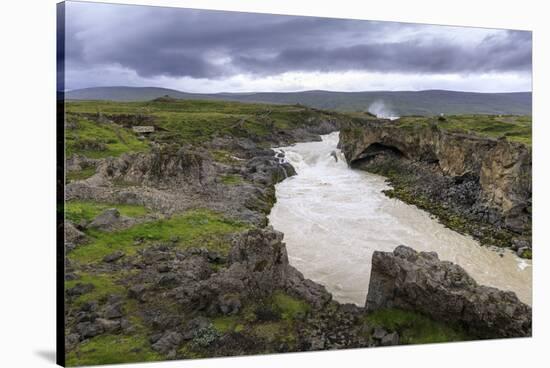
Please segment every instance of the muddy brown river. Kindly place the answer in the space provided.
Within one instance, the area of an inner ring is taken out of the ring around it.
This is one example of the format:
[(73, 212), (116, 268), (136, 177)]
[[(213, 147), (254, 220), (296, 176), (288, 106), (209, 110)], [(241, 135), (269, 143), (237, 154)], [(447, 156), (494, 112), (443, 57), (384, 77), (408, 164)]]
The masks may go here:
[[(337, 132), (322, 137), (322, 142), (299, 143), (293, 146), (279, 148), (285, 152), (285, 159), (294, 166), (298, 174), (283, 181), (276, 186), (277, 201), (271, 212), (269, 219), (274, 228), (284, 233), (290, 262), (307, 277), (325, 286), (337, 301), (364, 305), (368, 288), (372, 253), (376, 250), (391, 251), (398, 245), (403, 244), (420, 251), (436, 251), (441, 259), (454, 262), (460, 265), (479, 283), (515, 292), (522, 301), (531, 304), (532, 296), (532, 268), (531, 261), (520, 259), (511, 251), (504, 251), (501, 256), (497, 251), (481, 246), (472, 238), (453, 231), (443, 226), (428, 213), (398, 200), (386, 197), (381, 191), (389, 188), (383, 177), (361, 171), (349, 169), (341, 152), (337, 150), (338, 136)], [(334, 150), (337, 154), (338, 162), (331, 154)]]

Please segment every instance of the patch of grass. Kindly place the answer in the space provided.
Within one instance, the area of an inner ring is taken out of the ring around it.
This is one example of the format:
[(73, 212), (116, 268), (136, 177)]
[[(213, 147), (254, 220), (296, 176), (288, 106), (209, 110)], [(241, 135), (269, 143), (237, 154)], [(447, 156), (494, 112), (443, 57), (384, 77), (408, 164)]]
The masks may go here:
[(76, 298), (75, 303), (79, 304), (95, 300), (99, 300), (106, 297), (111, 294), (125, 294), (125, 288), (117, 283), (117, 275), (108, 273), (95, 274), (87, 273), (79, 273), (80, 278), (76, 280), (66, 281), (65, 284), (65, 289), (70, 289), (79, 283), (88, 284), (93, 284), (95, 288), (91, 291)]
[(230, 185), (235, 185), (239, 184), (243, 182), (243, 178), (239, 175), (235, 175), (229, 174), (227, 175), (223, 175), (220, 180), (223, 184)]
[[(231, 245), (227, 239), (227, 235), (247, 229), (246, 225), (226, 218), (216, 213), (205, 210), (193, 210), (181, 215), (174, 216), (170, 218), (139, 224), (127, 229), (114, 232), (104, 232), (97, 230), (88, 230), (87, 232), (91, 239), (90, 243), (85, 246), (79, 247), (69, 254), (69, 258), (78, 262), (87, 263), (100, 261), (104, 256), (118, 250), (122, 251), (129, 255), (135, 254), (136, 251), (152, 241), (159, 242), (168, 242), (175, 237), (180, 240), (174, 245), (184, 249), (191, 246), (204, 247), (225, 254), (229, 251)], [(140, 245), (134, 245), (137, 239), (146, 240)]]
[[(335, 113), (311, 109), (303, 106), (289, 105), (274, 105), (254, 103), (244, 103), (224, 101), (184, 100), (173, 101), (122, 102), (102, 101), (70, 101), (66, 103), (66, 108), (69, 114), (97, 114), (98, 111), (108, 116), (127, 114), (136, 114), (144, 112), (148, 115), (154, 117), (159, 129), (149, 137), (153, 140), (182, 144), (187, 143), (199, 143), (211, 139), (216, 136), (230, 135), (236, 137), (244, 137), (251, 138), (264, 137), (275, 131), (282, 129), (289, 129), (306, 125), (318, 125), (319, 121), (338, 116), (349, 121), (349, 117)], [(74, 136), (79, 131), (78, 127), (69, 133)], [(106, 153), (98, 154), (91, 151), (92, 155), (104, 157)], [(100, 132), (107, 137), (107, 132)]]
[(90, 167), (77, 171), (70, 171), (66, 173), (66, 181), (69, 182), (86, 179), (92, 176), (96, 173), (96, 171), (95, 167)]
[(231, 164), (234, 163), (239, 160), (234, 158), (230, 152), (226, 150), (212, 150), (210, 152), (212, 156), (215, 161), (227, 164)]
[(103, 335), (95, 337), (79, 345), (77, 349), (67, 354), (67, 366), (73, 366), (108, 364), (129, 363), (163, 360), (164, 358), (152, 350), (145, 334), (136, 334), (134, 335)]
[(364, 318), (367, 325), (374, 327), (381, 327), (389, 331), (397, 331), (400, 336), (400, 344), (418, 344), (457, 341), (463, 341), (469, 338), (461, 329), (444, 324), (433, 320), (423, 315), (417, 313), (395, 309), (385, 309), (370, 313)]
[(522, 252), (520, 257), (526, 259), (532, 259), (532, 251), (533, 250), (529, 249)]
[(199, 350), (197, 346), (196, 346), (191, 342), (186, 342), (178, 351), (179, 357), (180, 357), (184, 359), (195, 359), (206, 358), (209, 357), (205, 355), (204, 352), (200, 351)]
[(238, 323), (240, 319), (236, 316), (220, 316), (215, 318), (212, 321), (213, 326), (215, 327), (217, 331), (223, 334), (224, 333), (235, 331), (236, 327), (240, 325), (242, 329), (242, 325)]
[(281, 312), (281, 317), (285, 320), (291, 320), (305, 316), (308, 311), (310, 310), (310, 306), (304, 301), (297, 298), (291, 296), (281, 291), (275, 291), (272, 296), (272, 302), (273, 306)]
[(504, 115), (473, 115), (466, 114), (462, 115), (453, 115), (445, 116), (445, 120), (439, 120), (434, 118), (411, 116), (403, 117), (396, 121), (399, 127), (407, 129), (413, 129), (425, 127), (435, 124), (442, 129), (453, 132), (472, 133), (482, 136), (496, 138), (505, 137), (511, 141), (522, 143), (528, 146), (532, 145), (532, 120), (531, 116)]
[(75, 120), (76, 129), (70, 129), (66, 130), (66, 135), (65, 148), (67, 157), (77, 154), (88, 157), (93, 158), (115, 157), (127, 152), (143, 152), (149, 149), (148, 144), (144, 141), (139, 140), (135, 134), (130, 130), (112, 123), (100, 123), (84, 118), (70, 115), (66, 118)]
[(267, 322), (263, 323), (254, 325), (253, 329), (253, 333), (257, 336), (263, 339), (270, 341), (274, 341), (277, 337), (283, 333), (285, 327), (283, 323), (279, 322)]
[(65, 218), (71, 221), (77, 223), (83, 220), (90, 221), (106, 209), (113, 208), (117, 208), (121, 215), (129, 217), (140, 217), (145, 215), (149, 212), (148, 209), (143, 206), (137, 205), (104, 203), (88, 201), (70, 201), (65, 203)]

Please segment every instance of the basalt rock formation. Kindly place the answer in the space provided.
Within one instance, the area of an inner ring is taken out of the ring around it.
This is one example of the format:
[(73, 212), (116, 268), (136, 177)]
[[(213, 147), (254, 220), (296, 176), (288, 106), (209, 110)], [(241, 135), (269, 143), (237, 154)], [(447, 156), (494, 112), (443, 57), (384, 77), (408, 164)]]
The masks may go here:
[(506, 292), (495, 288), (479, 285), (459, 265), (446, 261), (440, 261), (436, 252), (418, 252), (406, 246), (399, 246), (392, 252), (375, 251), (373, 255), (370, 282), (365, 308), (369, 312), (387, 308), (395, 308), (420, 312), (437, 320), (460, 324), (473, 336), (481, 338), (531, 337), (531, 307), (521, 302), (513, 292)]
[(530, 247), (531, 223), (531, 150), (525, 145), (507, 140), (482, 137), (476, 135), (444, 131), (435, 125), (407, 129), (388, 121), (371, 121), (359, 127), (341, 129), (340, 146), (348, 163), (353, 167), (387, 176), (394, 187), (390, 194), (432, 212), (453, 229), (470, 234), (487, 244), (519, 248)]

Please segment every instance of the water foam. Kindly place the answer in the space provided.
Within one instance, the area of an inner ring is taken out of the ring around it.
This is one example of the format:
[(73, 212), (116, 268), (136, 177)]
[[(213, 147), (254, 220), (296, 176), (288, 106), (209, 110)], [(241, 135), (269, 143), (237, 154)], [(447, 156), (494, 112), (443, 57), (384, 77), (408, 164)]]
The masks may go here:
[[(301, 143), (281, 149), (285, 152), (285, 159), (294, 166), (298, 174), (276, 185), (277, 201), (269, 216), (270, 223), (285, 234), (290, 263), (300, 270), (307, 277), (326, 286), (336, 300), (364, 305), (368, 287), (372, 254), (375, 250), (392, 251), (397, 245), (404, 244), (419, 250), (436, 251), (442, 259), (460, 264), (480, 283), (516, 292), (519, 298), (531, 304), (532, 267), (530, 261), (520, 260), (511, 252), (498, 253), (480, 245), (470, 237), (459, 234), (444, 227), (425, 212), (398, 200), (386, 197), (381, 191), (388, 188), (383, 177), (348, 168), (342, 153), (337, 148), (338, 132), (323, 136), (322, 142)], [(338, 154), (337, 162), (330, 153), (334, 151)]]

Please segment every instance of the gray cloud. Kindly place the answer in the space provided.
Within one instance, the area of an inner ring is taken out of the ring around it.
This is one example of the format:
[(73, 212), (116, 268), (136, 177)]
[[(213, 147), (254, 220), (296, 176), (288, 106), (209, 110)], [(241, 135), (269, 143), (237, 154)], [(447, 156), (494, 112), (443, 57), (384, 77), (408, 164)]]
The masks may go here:
[(67, 67), (69, 71), (88, 70), (104, 66), (115, 66), (133, 71), (143, 78), (166, 77), (182, 77), (220, 79), (242, 74), (249, 74), (263, 77), (289, 72), (334, 72), (357, 71), (410, 74), (481, 73), (531, 73), (531, 32), (519, 31), (505, 31), (396, 23), (271, 15), (167, 8), (69, 2), (67, 14), (67, 40), (66, 49)]
[(436, 40), (426, 43), (419, 41), (411, 41), (391, 43), (370, 43), (347, 47), (326, 48), (316, 47), (289, 48), (282, 50), (276, 56), (264, 58), (258, 57), (241, 57), (236, 60), (236, 64), (247, 70), (259, 73), (266, 73), (283, 72), (287, 70), (316, 70), (320, 71), (343, 70), (365, 70), (379, 72), (421, 73), (478, 73), (512, 71), (529, 71), (531, 67), (530, 40), (528, 45), (513, 45), (514, 36), (508, 36), (516, 32), (507, 32), (505, 36), (497, 39), (490, 37), (475, 46), (459, 45), (452, 45)]

